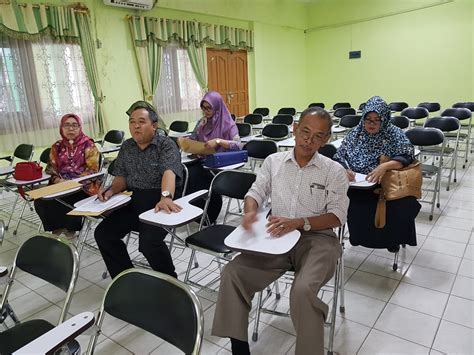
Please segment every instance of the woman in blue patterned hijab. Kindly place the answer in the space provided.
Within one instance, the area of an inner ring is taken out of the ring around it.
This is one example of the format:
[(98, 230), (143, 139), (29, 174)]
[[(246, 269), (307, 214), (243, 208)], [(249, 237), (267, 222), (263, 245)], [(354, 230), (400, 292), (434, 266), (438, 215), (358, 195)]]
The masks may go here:
[[(408, 165), (414, 160), (414, 148), (402, 130), (391, 123), (390, 118), (391, 113), (390, 108), (386, 102), (379, 96), (374, 96), (368, 100), (364, 108), (361, 121), (354, 129), (347, 134), (334, 158), (347, 168), (349, 180), (353, 180), (355, 175), (353, 172), (367, 174), (367, 180), (373, 182), (379, 183), (387, 170), (399, 169)], [(388, 157), (390, 160), (379, 165), (379, 160), (382, 155)]]

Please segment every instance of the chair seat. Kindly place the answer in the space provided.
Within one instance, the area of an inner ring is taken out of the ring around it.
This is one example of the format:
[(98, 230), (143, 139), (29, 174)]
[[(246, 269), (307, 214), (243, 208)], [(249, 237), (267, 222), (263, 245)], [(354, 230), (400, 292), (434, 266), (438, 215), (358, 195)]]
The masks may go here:
[[(432, 146), (434, 147), (429, 147), (421, 149), (420, 151), (422, 154), (425, 153), (433, 153), (431, 154), (441, 153), (442, 149), (442, 147), (436, 146)], [(454, 148), (450, 147), (445, 147), (444, 149), (444, 153), (447, 154), (452, 154), (455, 150)]]
[(214, 225), (193, 234), (186, 239), (186, 243), (189, 245), (209, 250), (218, 253), (227, 254), (232, 252), (224, 243), (225, 238), (235, 229), (235, 227), (226, 225)]
[(341, 133), (345, 131), (346, 129), (345, 127), (339, 126), (333, 126), (332, 131), (332, 133)]
[(18, 324), (0, 333), (0, 354), (10, 354), (42, 335), (54, 328), (54, 325), (42, 319), (37, 319), (33, 320), (27, 321)]
[(427, 164), (422, 164), (422, 168), (421, 166), (423, 176), (432, 176), (436, 174), (438, 170), (438, 167), (433, 165)]

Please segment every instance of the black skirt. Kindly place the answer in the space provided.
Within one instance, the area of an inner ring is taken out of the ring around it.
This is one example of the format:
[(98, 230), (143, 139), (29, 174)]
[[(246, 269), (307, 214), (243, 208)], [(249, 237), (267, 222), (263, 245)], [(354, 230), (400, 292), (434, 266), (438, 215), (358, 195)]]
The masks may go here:
[(415, 197), (407, 197), (400, 199), (386, 202), (386, 223), (384, 228), (375, 228), (374, 220), (378, 198), (378, 194), (374, 194), (374, 189), (349, 189), (348, 194), (350, 201), (348, 212), (348, 225), (350, 236), (350, 243), (355, 246), (359, 245), (370, 248), (388, 248), (404, 244), (412, 246), (417, 246), (415, 219), (422, 207)]

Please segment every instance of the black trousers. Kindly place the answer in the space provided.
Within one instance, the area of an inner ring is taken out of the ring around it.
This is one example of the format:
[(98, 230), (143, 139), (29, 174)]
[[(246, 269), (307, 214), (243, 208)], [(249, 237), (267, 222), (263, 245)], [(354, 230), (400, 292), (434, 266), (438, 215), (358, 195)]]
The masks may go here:
[(161, 197), (161, 190), (155, 189), (153, 190), (134, 190), (133, 193), (131, 203), (113, 212), (100, 223), (95, 230), (95, 238), (104, 261), (111, 276), (113, 278), (123, 271), (133, 267), (126, 245), (122, 239), (131, 231), (137, 231), (139, 234), (139, 250), (146, 258), (152, 268), (157, 271), (176, 277), (177, 276), (170, 252), (164, 241), (167, 234), (165, 230), (159, 227), (139, 222), (138, 216), (142, 213), (154, 207)]
[[(197, 161), (186, 165), (188, 169), (189, 174), (188, 183), (186, 194), (188, 194), (204, 189), (209, 189), (214, 175), (208, 170), (203, 168), (201, 161)], [(211, 198), (208, 210), (208, 216), (212, 225), (215, 222), (221, 210), (222, 206), (222, 196), (214, 192)], [(192, 204), (203, 209), (205, 204), (205, 202), (202, 198), (192, 203)]]
[[(58, 229), (65, 228), (70, 231), (80, 231), (82, 227), (82, 217), (78, 216), (69, 216), (65, 215), (72, 209), (55, 200), (50, 200), (38, 199), (34, 201), (35, 210), (42, 222), (45, 231), (53, 231)], [(77, 202), (90, 196), (81, 190), (66, 197), (60, 199), (71, 206)]]

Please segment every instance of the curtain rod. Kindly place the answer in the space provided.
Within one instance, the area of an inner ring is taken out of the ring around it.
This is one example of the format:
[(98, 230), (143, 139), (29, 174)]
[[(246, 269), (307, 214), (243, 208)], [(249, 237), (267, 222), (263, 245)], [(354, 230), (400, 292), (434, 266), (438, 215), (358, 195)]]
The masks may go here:
[[(75, 11), (73, 12), (84, 13), (89, 13), (89, 9), (86, 7), (82, 5), (78, 5), (76, 6), (72, 6), (69, 8), (71, 8)], [(34, 8), (40, 8), (40, 5), (38, 4), (32, 4), (31, 6)], [(25, 8), (29, 5), (27, 4), (19, 4), (18, 6), (25, 7)], [(50, 8), (50, 6), (49, 5), (45, 5), (45, 8)]]

